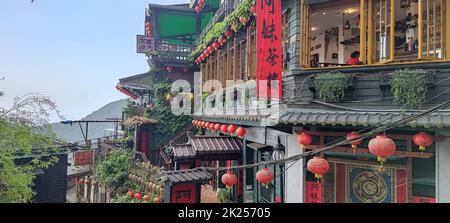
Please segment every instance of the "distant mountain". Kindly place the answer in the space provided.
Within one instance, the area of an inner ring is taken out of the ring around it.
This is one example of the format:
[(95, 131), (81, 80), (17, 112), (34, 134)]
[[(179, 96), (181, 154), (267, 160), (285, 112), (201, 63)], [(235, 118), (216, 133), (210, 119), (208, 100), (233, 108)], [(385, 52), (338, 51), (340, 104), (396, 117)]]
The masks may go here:
[[(83, 120), (106, 120), (109, 118), (122, 118), (122, 110), (126, 105), (128, 100), (125, 99), (112, 102), (106, 105), (82, 119)], [(55, 123), (51, 125), (53, 131), (57, 137), (65, 141), (70, 143), (82, 141), (84, 140), (79, 126), (77, 123), (72, 126), (59, 123)], [(114, 123), (89, 123), (88, 139), (100, 138), (106, 136), (108, 136), (112, 133), (107, 131), (111, 130), (115, 127)], [(82, 123), (83, 131), (85, 131), (85, 124)]]

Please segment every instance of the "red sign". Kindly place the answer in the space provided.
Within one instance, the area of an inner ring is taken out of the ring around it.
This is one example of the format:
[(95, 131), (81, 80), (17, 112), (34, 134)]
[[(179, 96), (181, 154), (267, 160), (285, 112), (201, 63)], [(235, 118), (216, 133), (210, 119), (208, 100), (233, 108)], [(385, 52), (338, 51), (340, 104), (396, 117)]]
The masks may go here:
[(281, 20), (281, 0), (258, 0), (256, 3), (256, 9), (257, 19), (256, 23), (257, 29), (257, 47), (258, 51), (257, 56), (257, 64), (256, 69), (258, 77), (257, 86), (258, 97), (263, 98), (269, 98), (280, 99), (282, 95), (282, 44), (281, 31), (282, 27)]
[(412, 199), (412, 203), (436, 203), (436, 199), (435, 198), (425, 197), (413, 196)]
[(305, 198), (306, 203), (322, 203), (322, 193), (321, 186), (320, 182), (313, 182), (307, 181), (306, 184), (306, 200)]
[(94, 154), (92, 150), (88, 150), (90, 151), (81, 151), (75, 152), (74, 158), (75, 160), (75, 166), (80, 166), (89, 165), (93, 164), (93, 156)]
[(192, 184), (176, 184), (172, 185), (171, 190), (171, 202), (169, 203), (196, 203), (197, 192), (196, 189), (196, 184), (194, 183)]

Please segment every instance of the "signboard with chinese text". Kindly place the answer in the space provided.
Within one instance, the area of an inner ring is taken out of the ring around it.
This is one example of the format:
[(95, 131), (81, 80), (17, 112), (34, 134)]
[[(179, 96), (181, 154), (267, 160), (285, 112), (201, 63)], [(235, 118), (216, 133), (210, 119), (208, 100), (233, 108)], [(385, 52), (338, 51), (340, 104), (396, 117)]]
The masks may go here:
[(280, 99), (282, 95), (282, 44), (281, 31), (282, 27), (281, 18), (281, 0), (256, 0), (256, 10), (257, 18), (256, 22), (257, 48), (258, 49), (256, 70), (258, 79), (257, 83), (258, 95), (259, 98), (267, 98)]
[(144, 53), (149, 53), (155, 49), (155, 40), (153, 37), (142, 35), (137, 35), (137, 53), (146, 54)]
[(75, 166), (80, 166), (89, 165), (93, 164), (93, 160), (94, 152), (93, 150), (90, 150), (86, 151), (81, 151), (75, 152), (74, 157), (75, 162)]
[(322, 193), (321, 186), (320, 182), (316, 182), (306, 181), (306, 200), (305, 198), (306, 203), (322, 203)]
[(194, 183), (190, 184), (176, 184), (172, 185), (171, 190), (170, 203), (196, 203), (197, 201), (197, 185)]
[(436, 203), (436, 199), (434, 198), (428, 197), (412, 196), (412, 203)]

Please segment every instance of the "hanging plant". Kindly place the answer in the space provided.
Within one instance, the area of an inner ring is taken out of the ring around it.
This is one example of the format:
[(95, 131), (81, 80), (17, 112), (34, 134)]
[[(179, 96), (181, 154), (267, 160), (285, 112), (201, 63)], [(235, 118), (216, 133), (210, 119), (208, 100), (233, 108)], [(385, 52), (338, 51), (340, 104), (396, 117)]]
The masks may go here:
[(314, 85), (318, 93), (321, 100), (327, 102), (339, 102), (343, 100), (345, 91), (348, 87), (349, 77), (345, 74), (337, 72), (339, 73), (328, 73), (317, 76), (314, 80)]
[(420, 108), (423, 104), (425, 102), (427, 90), (427, 86), (426, 71), (420, 69), (414, 70), (405, 69), (403, 70), (399, 70), (394, 72), (393, 77), (391, 81), (391, 90), (393, 94), (394, 98), (394, 102), (401, 105), (403, 109)]

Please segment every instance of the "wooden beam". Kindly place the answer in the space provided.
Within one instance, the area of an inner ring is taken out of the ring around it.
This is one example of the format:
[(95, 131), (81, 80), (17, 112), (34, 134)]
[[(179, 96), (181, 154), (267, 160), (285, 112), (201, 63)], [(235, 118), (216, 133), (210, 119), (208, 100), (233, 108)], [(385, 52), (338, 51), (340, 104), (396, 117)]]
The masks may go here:
[(419, 0), (418, 3), (418, 41), (418, 58), (420, 61), (423, 57), (423, 27), (424, 29), (423, 20), (423, 0)]
[(238, 48), (237, 42), (237, 38), (234, 38), (234, 42), (233, 57), (233, 80), (236, 81), (237, 79), (238, 66), (237, 63), (238, 65), (237, 54), (237, 46)]
[(367, 21), (368, 25), (368, 29), (367, 34), (368, 32), (368, 38), (367, 42), (368, 46), (367, 55), (367, 64), (372, 64), (374, 60), (373, 61), (374, 49), (374, 45), (375, 41), (374, 40), (375, 38), (373, 37), (377, 34), (374, 31), (373, 8), (373, 0), (368, 0), (368, 16)]
[(390, 0), (390, 10), (391, 8), (390, 17), (391, 17), (390, 20), (391, 25), (390, 28), (390, 56), (389, 60), (392, 61), (394, 61), (395, 53), (395, 22), (396, 24), (395, 17), (395, 2), (394, 0)]
[(443, 4), (444, 6), (445, 22), (443, 25), (444, 28), (445, 26), (445, 57), (446, 59), (450, 59), (450, 15), (449, 10), (450, 4), (450, 0), (445, 0)]
[[(365, 148), (359, 148), (355, 149), (355, 151), (350, 147), (336, 147), (329, 150), (327, 151), (332, 152), (359, 155), (371, 155), (369, 149)], [(432, 153), (423, 153), (419, 152), (403, 151), (398, 151), (392, 156), (396, 156), (410, 158), (416, 158), (427, 159), (432, 157), (435, 155)], [(323, 146), (317, 145), (310, 145), (309, 147), (308, 145), (308, 150), (313, 150), (321, 148)]]
[[(345, 136), (350, 132), (346, 132), (326, 131), (298, 131), (298, 133), (304, 132), (312, 136), (322, 136), (341, 137)], [(393, 134), (387, 134), (391, 139), (396, 140), (412, 140), (413, 136), (413, 135)], [(432, 136), (435, 142), (441, 142), (443, 141), (448, 137), (444, 136)]]
[(360, 61), (361, 59), (362, 63), (367, 64), (366, 57), (367, 52), (367, 48), (366, 35), (367, 35), (366, 30), (366, 0), (360, 0)]

